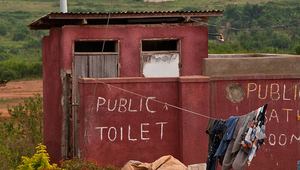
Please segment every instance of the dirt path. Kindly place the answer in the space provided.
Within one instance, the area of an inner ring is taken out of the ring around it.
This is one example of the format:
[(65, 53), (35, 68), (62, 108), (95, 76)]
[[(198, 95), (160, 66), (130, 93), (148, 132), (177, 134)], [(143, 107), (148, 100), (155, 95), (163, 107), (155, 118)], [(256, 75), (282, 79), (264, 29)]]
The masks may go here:
[(0, 112), (3, 112), (2, 116), (8, 116), (7, 105), (11, 106), (16, 105), (17, 105), (21, 102), (23, 102), (23, 98), (27, 98), (31, 96), (34, 96), (34, 93), (39, 93), (43, 96), (43, 87), (42, 80), (32, 80), (28, 81), (12, 81), (7, 83), (5, 87), (0, 87)]

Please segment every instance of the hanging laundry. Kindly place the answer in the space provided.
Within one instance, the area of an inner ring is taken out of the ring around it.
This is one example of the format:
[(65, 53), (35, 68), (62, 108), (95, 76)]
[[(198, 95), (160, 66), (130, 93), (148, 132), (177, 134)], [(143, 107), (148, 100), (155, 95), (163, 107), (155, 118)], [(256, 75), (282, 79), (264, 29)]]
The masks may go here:
[(213, 137), (215, 136), (211, 135), (210, 134), (210, 133), (214, 125), (217, 120), (218, 119), (210, 118), (209, 119), (205, 132), (209, 135), (208, 148), (208, 153), (209, 151), (213, 141)]
[(230, 118), (226, 120), (225, 127), (226, 125), (226, 131), (217, 150), (214, 156), (217, 157), (226, 155), (225, 154), (229, 144), (232, 139), (235, 129), (236, 125), (236, 119), (237, 121), (238, 117), (233, 117), (231, 116)]
[(243, 147), (245, 147), (252, 148), (247, 162), (249, 167), (252, 160), (255, 156), (257, 151), (264, 142), (265, 137), (266, 139), (265, 128), (265, 121), (264, 123), (265, 117), (265, 113), (267, 106), (268, 105), (265, 105), (257, 110), (256, 115), (253, 120), (246, 132), (244, 136), (244, 140), (242, 142)]
[[(239, 135), (238, 137), (234, 144), (232, 152), (236, 151), (239, 146), (239, 150), (232, 164), (232, 168), (235, 170), (243, 170), (246, 168), (247, 164), (250, 165), (250, 163), (254, 157), (259, 147), (263, 142), (266, 137), (265, 136), (265, 127), (264, 125), (265, 113), (267, 105), (265, 105), (256, 110), (251, 113), (255, 112), (253, 120), (248, 122), (247, 121), (243, 122), (246, 123), (243, 125), (248, 125), (246, 131), (242, 127), (238, 133), (240, 134), (240, 131), (244, 131), (244, 132), (242, 136), (242, 140), (237, 139), (241, 137)], [(259, 129), (255, 129), (257, 125), (260, 125)], [(240, 141), (242, 142), (240, 143), (236, 143)], [(252, 146), (255, 145), (255, 147)]]
[(241, 145), (242, 137), (245, 132), (247, 127), (249, 127), (251, 122), (253, 119), (255, 115), (255, 111), (253, 111), (245, 115), (241, 116), (237, 119), (236, 126), (232, 139), (229, 144), (226, 152), (224, 158), (222, 166), (222, 170), (228, 170), (232, 169), (232, 165), (241, 147)]
[[(224, 132), (226, 131), (225, 122), (225, 121), (220, 119), (216, 120), (210, 119), (209, 124), (208, 122), (207, 130), (210, 129), (212, 130), (209, 133), (210, 142), (207, 160), (206, 162), (207, 166), (207, 170), (216, 170), (217, 168), (218, 161), (218, 157), (214, 157), (215, 153), (217, 150), (219, 146), (220, 142), (223, 137)], [(219, 158), (219, 162), (222, 163), (223, 159), (221, 158)], [(214, 122), (213, 126), (211, 129), (212, 122)]]
[(217, 166), (218, 158), (223, 170), (229, 170), (233, 168), (235, 170), (244, 170), (248, 163), (248, 167), (255, 156), (258, 149), (263, 144), (266, 137), (265, 132), (265, 115), (267, 104), (245, 115), (238, 117), (231, 117), (225, 121), (223, 120), (210, 118), (206, 129), (206, 133), (209, 134), (209, 152), (206, 163), (207, 163), (207, 170), (216, 170)]

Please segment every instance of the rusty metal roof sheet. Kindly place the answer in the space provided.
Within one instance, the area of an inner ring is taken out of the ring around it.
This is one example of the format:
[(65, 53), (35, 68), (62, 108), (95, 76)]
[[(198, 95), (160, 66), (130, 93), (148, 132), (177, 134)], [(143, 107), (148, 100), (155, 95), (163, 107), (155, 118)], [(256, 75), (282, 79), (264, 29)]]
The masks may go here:
[(212, 10), (210, 11), (163, 11), (141, 12), (128, 12), (98, 13), (50, 13), (36, 20), (28, 25), (29, 28), (34, 30), (45, 29), (49, 29), (52, 27), (60, 27), (66, 25), (101, 25), (106, 24), (108, 17), (110, 18), (110, 24), (134, 24), (145, 23), (149, 24), (154, 23), (172, 23), (193, 22), (196, 20), (202, 22), (208, 21), (208, 17), (213, 17), (222, 16), (223, 10)]

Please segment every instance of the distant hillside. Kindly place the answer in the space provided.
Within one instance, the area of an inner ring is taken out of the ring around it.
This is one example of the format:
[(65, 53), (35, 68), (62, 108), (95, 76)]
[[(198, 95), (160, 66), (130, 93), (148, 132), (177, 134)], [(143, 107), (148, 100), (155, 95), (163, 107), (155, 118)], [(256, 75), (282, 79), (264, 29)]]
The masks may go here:
[[(111, 4), (112, 5), (111, 12), (124, 11), (175, 11), (212, 10), (224, 10), (224, 17), (215, 18), (211, 18), (207, 25), (211, 33), (222, 33), (225, 37), (225, 42), (221, 43), (216, 41), (215, 37), (211, 37), (209, 44), (209, 53), (250, 53), (257, 52), (280, 53), (288, 53), (295, 54), (295, 49), (300, 43), (300, 0), (258, 0), (254, 1), (238, 0), (182, 0), (163, 2), (158, 3), (152, 2), (144, 2), (144, 0), (103, 0), (99, 1), (91, 0), (68, 0), (68, 12), (109, 12)], [(59, 0), (0, 0), (0, 80), (15, 79), (26, 77), (41, 77), (41, 61), (42, 57), (41, 48), (41, 38), (48, 34), (48, 30), (30, 31), (27, 27), (28, 24), (50, 12), (59, 12)]]

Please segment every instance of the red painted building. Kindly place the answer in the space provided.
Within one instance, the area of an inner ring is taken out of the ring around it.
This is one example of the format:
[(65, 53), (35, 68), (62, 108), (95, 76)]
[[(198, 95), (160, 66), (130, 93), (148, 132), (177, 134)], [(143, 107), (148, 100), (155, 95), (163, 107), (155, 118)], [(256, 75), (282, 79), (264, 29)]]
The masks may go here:
[[(294, 75), (278, 73), (279, 76), (269, 75), (247, 75), (210, 75), (209, 68), (222, 68), (211, 64), (203, 59), (208, 58), (208, 29), (200, 23), (206, 21), (210, 17), (222, 15), (222, 11), (198, 11), (196, 12), (163, 12), (141, 13), (112, 13), (107, 27), (108, 14), (98, 13), (79, 14), (67, 13), (50, 13), (30, 24), (30, 29), (50, 29), (50, 35), (43, 38), (44, 119), (44, 142), (47, 147), (52, 161), (57, 163), (60, 159), (75, 156), (95, 159), (99, 162), (122, 166), (129, 160), (139, 160), (145, 162), (151, 162), (164, 155), (170, 154), (187, 165), (205, 162), (207, 155), (208, 136), (205, 131), (209, 117), (226, 119), (230, 116), (241, 116), (263, 105), (268, 103), (266, 132), (268, 137), (250, 167), (264, 169), (295, 169), (299, 155), (300, 138), (299, 127), (297, 119), (299, 91), (297, 87), (299, 81), (298, 70)], [(239, 84), (237, 90), (232, 84)], [(225, 97), (232, 93), (230, 98)], [(298, 57), (292, 58), (298, 61)]]

